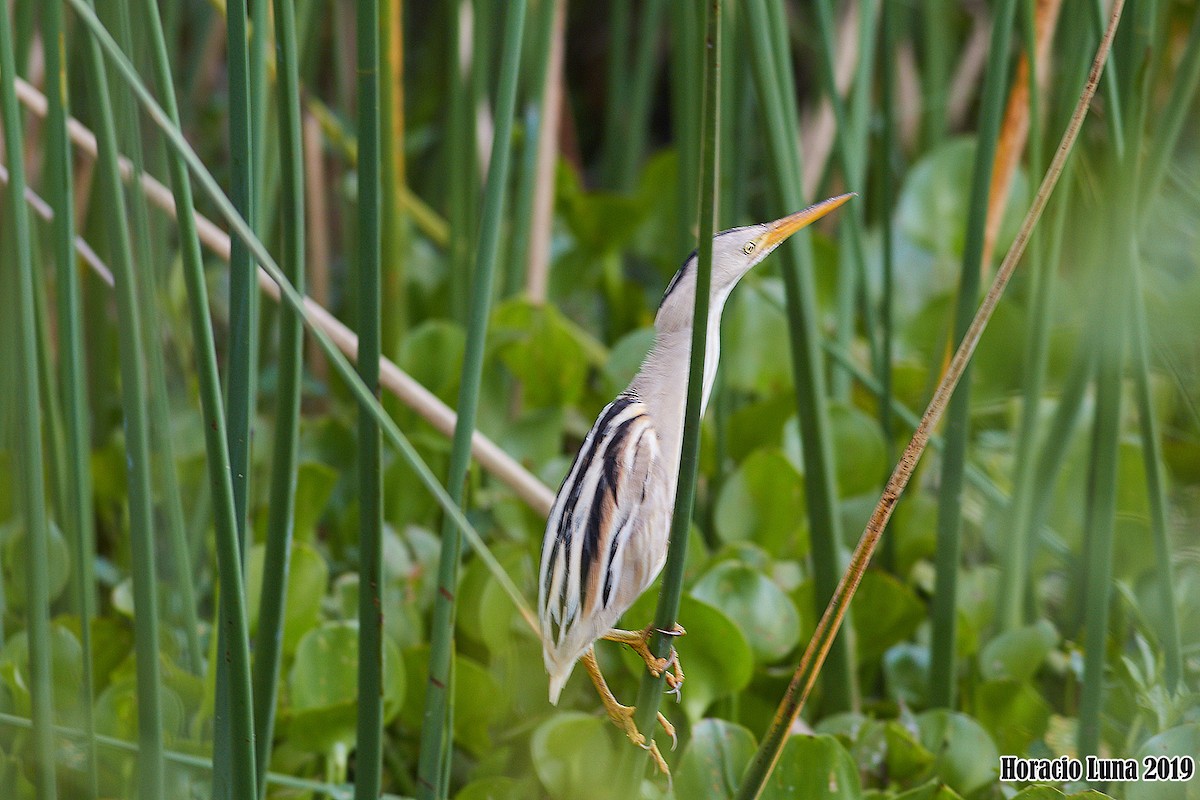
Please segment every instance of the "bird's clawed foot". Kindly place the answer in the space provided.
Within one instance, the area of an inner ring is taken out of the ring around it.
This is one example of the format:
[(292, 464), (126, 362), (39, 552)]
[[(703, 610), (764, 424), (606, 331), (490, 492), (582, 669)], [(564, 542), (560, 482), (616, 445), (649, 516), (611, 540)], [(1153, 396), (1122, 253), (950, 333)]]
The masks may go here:
[[(651, 625), (639, 631), (631, 631), (614, 629), (605, 634), (602, 638), (628, 645), (642, 658), (652, 676), (657, 677), (664, 675), (668, 686), (667, 693), (675, 696), (677, 703), (681, 698), (681, 692), (684, 679), (684, 674), (676, 651), (673, 646), (667, 658), (658, 658), (650, 651), (648, 643), (651, 633), (656, 630)], [(686, 631), (677, 623), (672, 630), (658, 630), (662, 635), (673, 637), (684, 635)]]
[[(593, 681), (610, 720), (623, 731), (629, 740), (639, 747), (648, 751), (660, 772), (666, 776), (669, 785), (671, 781), (671, 774), (667, 764), (653, 739), (649, 739), (638, 729), (634, 720), (635, 707), (620, 704), (608, 688), (595, 659), (594, 651), (590, 647), (581, 660)], [(673, 751), (677, 744), (677, 733), (673, 726), (660, 711), (656, 716), (665, 733), (671, 737)]]

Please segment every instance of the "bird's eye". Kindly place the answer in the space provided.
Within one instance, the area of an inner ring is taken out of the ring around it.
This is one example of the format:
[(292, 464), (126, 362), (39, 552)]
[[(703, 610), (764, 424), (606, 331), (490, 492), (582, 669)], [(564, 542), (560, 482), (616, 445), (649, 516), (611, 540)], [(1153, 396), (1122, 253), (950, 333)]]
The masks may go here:
[(744, 244), (742, 250), (744, 254), (749, 255), (755, 250), (756, 246), (755, 242), (751, 241)]

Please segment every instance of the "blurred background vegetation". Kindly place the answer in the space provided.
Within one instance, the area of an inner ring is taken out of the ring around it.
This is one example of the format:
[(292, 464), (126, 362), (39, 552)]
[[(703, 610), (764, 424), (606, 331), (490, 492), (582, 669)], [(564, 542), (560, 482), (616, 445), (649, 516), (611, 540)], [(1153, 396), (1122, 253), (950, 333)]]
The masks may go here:
[[(696, 239), (704, 4), (687, 0), (491, 1), (104, 0), (91, 17), (85, 0), (9, 0), (3, 5), (0, 266), (0, 784), (4, 797), (278, 797), (444, 796), (467, 799), (601, 796), (627, 749), (581, 675), (549, 707), (539, 643), (503, 583), (532, 601), (547, 504), (596, 414), (629, 380), (650, 343), (657, 300)], [(1200, 15), (1194, 2), (1130, 0), (1081, 142), (943, 427), (901, 504), (765, 797), (1002, 798), (1020, 787), (998, 783), (999, 755), (1200, 755), (1200, 166)], [(703, 426), (701, 470), (677, 644), (688, 677), (681, 702), (662, 705), (680, 732), (673, 787), (647, 776), (644, 797), (731, 797), (852, 547), (990, 274), (1007, 249), (1080, 91), (1107, 15), (1108, 3), (748, 0), (723, 5), (718, 228), (772, 219), (816, 199), (852, 189), (860, 198), (746, 278), (726, 309), (720, 382)], [(473, 464), (460, 484), (466, 440), (386, 389), (381, 403), (402, 434), (380, 429), (342, 362), (300, 331), (295, 309), (257, 295), (250, 259), (266, 262), (452, 409), (477, 404), (477, 428), (536, 478), (515, 489), (512, 469)], [(421, 754), (430, 664), (452, 664), (441, 702), (447, 731)], [(1096, 786), (1117, 798), (1199, 798), (1199, 780)], [(639, 660), (602, 644), (598, 654), (619, 699), (634, 701)], [(185, 219), (194, 193), (201, 229), (175, 221), (168, 195), (149, 176), (171, 186)], [(653, 615), (653, 589), (625, 617), (640, 629)], [(186, 139), (216, 184), (179, 158)], [(136, 91), (147, 89), (167, 110), (155, 121)], [(439, 579), (457, 601), (438, 618)], [(234, 207), (250, 225), (229, 239)]]

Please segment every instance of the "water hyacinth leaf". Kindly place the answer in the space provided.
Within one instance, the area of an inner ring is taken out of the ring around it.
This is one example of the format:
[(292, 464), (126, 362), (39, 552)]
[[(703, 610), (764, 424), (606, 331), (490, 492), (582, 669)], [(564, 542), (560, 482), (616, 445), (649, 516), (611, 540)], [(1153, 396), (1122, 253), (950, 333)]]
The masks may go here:
[[(1200, 754), (1200, 723), (1192, 722), (1165, 731), (1149, 739), (1139, 749), (1136, 755), (1140, 766), (1143, 757), (1174, 757)], [(1126, 800), (1198, 800), (1200, 796), (1200, 777), (1194, 769), (1191, 778), (1185, 782), (1171, 781), (1150, 782), (1143, 780), (1127, 786)]]
[(785, 657), (798, 644), (800, 633), (799, 613), (790, 598), (774, 583), (752, 567), (738, 561), (723, 561), (704, 574), (691, 589), (691, 595), (723, 611), (730, 619), (738, 621), (757, 660), (761, 663), (774, 663)]
[(721, 348), (730, 353), (737, 353), (737, 357), (723, 359), (721, 365), (723, 379), (728, 388), (764, 395), (787, 392), (790, 387), (791, 373), (786, 359), (780, 355), (787, 353), (789, 345), (787, 322), (783, 307), (783, 290), (779, 280), (748, 281), (730, 296), (724, 316), (725, 341)]
[[(62, 625), (52, 624), (49, 630), (51, 678), (56, 708), (60, 713), (75, 706), (78, 699), (78, 689), (83, 675), (81, 646), (74, 633)], [(0, 653), (0, 685), (7, 689), (18, 713), (28, 716), (31, 710), (30, 685), (31, 687), (29, 640), (27, 632), (23, 630), (9, 637)]]
[[(682, 695), (681, 705), (691, 721), (699, 721), (712, 702), (740, 691), (749, 684), (753, 673), (754, 656), (741, 624), (734, 621), (719, 609), (686, 593), (681, 599), (678, 621), (689, 633), (675, 639), (673, 643), (686, 672), (686, 688)], [(652, 589), (642, 595), (622, 618), (623, 625), (641, 627), (652, 618), (656, 599)], [(638, 675), (645, 671), (644, 662), (623, 646), (625, 664)]]
[(727, 720), (711, 718), (699, 721), (692, 729), (691, 739), (673, 774), (676, 797), (707, 798), (714, 800), (727, 800), (734, 796), (741, 777), (756, 747), (754, 736), (748, 729)]
[(517, 779), (506, 777), (489, 777), (473, 781), (466, 785), (454, 796), (456, 800), (523, 800), (536, 795), (536, 787), (531, 779)]
[(1016, 793), (1013, 797), (1013, 800), (1060, 800), (1065, 797), (1064, 793), (1057, 789), (1047, 786), (1029, 786)]
[(626, 388), (640, 367), (642, 361), (653, 345), (655, 333), (653, 327), (646, 326), (627, 333), (612, 346), (602, 372), (605, 396), (614, 396)]
[(907, 642), (893, 646), (885, 654), (883, 660), (883, 669), (889, 697), (895, 701), (912, 706), (922, 707), (928, 703), (929, 672), (929, 647)]
[(965, 714), (937, 709), (920, 713), (916, 718), (921, 739), (925, 747), (936, 755), (934, 770), (938, 778), (963, 795), (970, 795), (996, 780), (999, 774), (999, 753), (993, 741), (979, 723)]
[(883, 724), (883, 735), (886, 746), (886, 759), (887, 775), (896, 780), (905, 781), (921, 774), (933, 763), (935, 756), (919, 740), (915, 732), (896, 720), (890, 720)]
[[(298, 748), (323, 753), (339, 743), (351, 748), (356, 738), (356, 718), (358, 642), (357, 622), (326, 622), (308, 631), (299, 642), (288, 680), (291, 707), (281, 726), (286, 739)], [(395, 716), (405, 699), (406, 679), (398, 649), (385, 637), (383, 651), (383, 712), (385, 722)]]
[(860, 664), (875, 664), (888, 648), (908, 638), (917, 628), (925, 617), (926, 611), (925, 606), (910, 588), (891, 575), (877, 570), (868, 570), (863, 576), (855, 601), (855, 614), (852, 620), (857, 634), (857, 657)]
[(789, 800), (794, 797), (809, 800), (857, 800), (862, 796), (858, 768), (852, 757), (835, 737), (826, 735), (818, 736), (792, 735), (785, 744), (782, 754), (761, 795), (762, 800)]
[(598, 786), (610, 785), (617, 762), (607, 720), (580, 712), (564, 712), (556, 714), (537, 727), (531, 739), (530, 746), (533, 764), (539, 779), (551, 797), (562, 799), (593, 796)]
[(987, 680), (1025, 681), (1033, 677), (1050, 651), (1058, 644), (1059, 636), (1050, 620), (1043, 619), (1034, 624), (1003, 632), (984, 645), (979, 655), (981, 675)]
[(299, 465), (296, 476), (295, 507), (293, 521), (295, 541), (310, 542), (316, 538), (318, 524), (339, 479), (339, 473), (328, 465), (314, 461), (306, 461)]
[(461, 367), (465, 352), (466, 334), (460, 325), (444, 319), (431, 319), (419, 324), (405, 335), (400, 352), (399, 365), (417, 381), (444, 402), (454, 404), (457, 399)]
[(961, 800), (961, 796), (952, 789), (939, 781), (934, 780), (896, 796), (895, 800)]
[[(25, 525), (13, 524), (0, 528), (0, 576), (2, 580), (7, 608), (15, 610), (25, 609), (27, 600), (27, 575), (25, 555), (28, 546)], [(69, 545), (57, 525), (50, 521), (47, 540), (48, 556), (48, 599), (52, 602), (62, 593), (70, 576), (71, 566)]]
[[(95, 702), (94, 719), (97, 733), (128, 741), (138, 739), (138, 691), (134, 677), (127, 677), (113, 682), (100, 693)], [(181, 731), (186, 716), (184, 704), (177, 693), (164, 685), (160, 690), (163, 732), (169, 738)]]
[[(961, 259), (964, 244), (975, 151), (975, 139), (967, 137), (952, 140), (930, 152), (914, 165), (908, 174), (898, 201), (896, 213), (899, 233), (950, 262)], [(1029, 189), (1027, 179), (1023, 172), (1017, 171), (993, 251), (1001, 254), (1007, 251), (1015, 236), (1024, 212)], [(940, 285), (952, 285), (956, 280), (952, 263), (947, 265), (951, 271), (944, 276), (949, 281)]]
[[(283, 630), (283, 653), (294, 654), (302, 637), (317, 626), (321, 618), (321, 605), (329, 582), (329, 568), (323, 556), (311, 545), (301, 542), (292, 542), (288, 575)], [(246, 582), (248, 596), (247, 611), (252, 633), (257, 629), (265, 553), (265, 546), (260, 544), (252, 547), (249, 554)]]
[(488, 347), (523, 385), (523, 399), (528, 408), (570, 406), (578, 402), (586, 386), (589, 370), (603, 366), (607, 358), (607, 352), (602, 344), (551, 305), (533, 303), (525, 299), (513, 299), (497, 306), (492, 315)]
[(802, 476), (782, 452), (773, 448), (763, 448), (753, 452), (723, 484), (716, 503), (715, 526), (718, 534), (724, 542), (752, 541), (780, 557), (802, 557), (808, 552), (809, 542), (805, 527), (805, 490)]
[[(726, 446), (728, 455), (734, 462), (741, 462), (754, 451), (760, 448), (783, 448), (785, 427), (795, 413), (795, 401), (791, 392), (785, 391), (745, 403), (734, 410), (726, 419)], [(794, 466), (799, 463), (793, 459)]]
[(1001, 753), (1024, 753), (1029, 744), (1041, 738), (1047, 730), (1053, 709), (1030, 683), (1010, 680), (981, 682), (975, 689), (973, 713), (975, 717), (993, 737)]
[[(454, 739), (456, 744), (476, 755), (487, 753), (492, 745), (489, 729), (492, 722), (506, 710), (500, 701), (505, 695), (493, 676), (478, 662), (464, 656), (456, 656), (454, 663)], [(417, 730), (421, 724), (425, 702), (425, 692), (428, 682), (429, 645), (423, 645), (404, 650), (403, 659), (407, 690), (399, 718), (410, 730)]]

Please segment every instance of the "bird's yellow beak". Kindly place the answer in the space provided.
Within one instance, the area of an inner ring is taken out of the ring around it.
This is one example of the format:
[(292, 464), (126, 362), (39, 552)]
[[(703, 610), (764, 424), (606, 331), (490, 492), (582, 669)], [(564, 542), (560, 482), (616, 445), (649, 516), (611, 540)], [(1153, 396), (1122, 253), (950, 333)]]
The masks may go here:
[(799, 230), (811, 224), (841, 206), (854, 196), (854, 193), (848, 193), (822, 201), (803, 210), (777, 220), (769, 224), (767, 232), (763, 235), (763, 244), (768, 252)]

